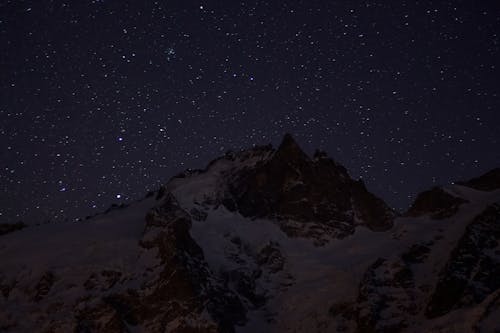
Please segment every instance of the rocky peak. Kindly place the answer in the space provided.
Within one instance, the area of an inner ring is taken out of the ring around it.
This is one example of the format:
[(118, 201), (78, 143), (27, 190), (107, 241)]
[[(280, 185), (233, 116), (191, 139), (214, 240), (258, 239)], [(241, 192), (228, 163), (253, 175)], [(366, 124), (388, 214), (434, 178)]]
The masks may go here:
[(286, 133), (274, 156), (275, 159), (282, 159), (288, 161), (309, 160), (309, 157), (305, 154), (301, 148), (294, 139), (292, 135), (288, 133)]
[[(323, 154), (318, 158), (312, 159), (307, 156), (290, 134), (286, 134), (281, 144), (271, 158), (253, 168), (242, 170), (231, 177), (228, 184), (229, 192), (224, 202), (231, 202), (230, 209), (239, 211), (243, 216), (254, 217), (266, 217), (278, 220), (282, 229), (291, 235), (302, 235), (303, 230), (315, 230), (319, 234), (312, 237), (321, 236), (344, 237), (353, 233), (356, 225), (363, 224), (375, 230), (384, 230), (391, 226), (394, 213), (383, 201), (369, 192), (363, 184), (352, 179), (345, 168)], [(318, 224), (318, 227), (312, 226), (305, 228), (304, 223)]]
[[(415, 217), (427, 215), (434, 219), (443, 219), (454, 215), (457, 211), (460, 205), (468, 201), (451, 193), (440, 187), (435, 187), (419, 194), (409, 209), (404, 215), (406, 216)], [(480, 176), (469, 180), (456, 182), (457, 184), (481, 191), (493, 191), (500, 188), (500, 168), (496, 168)]]
[(473, 188), (474, 189), (484, 191), (492, 191), (500, 188), (500, 168), (496, 168), (491, 170), (483, 175), (473, 179), (466, 181), (457, 182), (458, 184)]
[(453, 215), (456, 213), (460, 205), (467, 202), (467, 201), (459, 197), (453, 195), (439, 187), (435, 187), (430, 190), (425, 191), (419, 194), (413, 204), (405, 214), (405, 216), (418, 217), (418, 216), (427, 215), (434, 219), (443, 219)]
[(384, 201), (368, 191), (364, 184), (351, 178), (346, 169), (327, 156), (326, 152), (317, 152), (312, 159), (305, 153), (290, 134), (286, 134), (276, 151), (269, 146), (257, 147), (214, 160), (203, 170), (197, 173), (192, 173), (183, 178), (176, 177), (166, 186), (173, 192), (181, 191), (188, 195), (180, 195), (189, 202), (200, 204), (206, 209), (223, 205), (230, 211), (236, 211), (245, 217), (256, 218), (265, 218), (275, 221), (289, 235), (323, 239), (319, 242), (323, 244), (325, 239), (342, 238), (354, 233), (356, 226), (363, 225), (373, 230), (381, 231), (391, 227), (396, 214)]

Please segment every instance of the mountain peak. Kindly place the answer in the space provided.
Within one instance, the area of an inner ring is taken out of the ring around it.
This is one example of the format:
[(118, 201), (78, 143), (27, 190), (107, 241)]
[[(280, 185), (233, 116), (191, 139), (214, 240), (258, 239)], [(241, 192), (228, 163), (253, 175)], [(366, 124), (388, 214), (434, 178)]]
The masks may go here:
[(367, 190), (365, 186), (350, 177), (345, 168), (326, 157), (325, 153), (317, 155), (312, 159), (304, 152), (290, 134), (286, 134), (279, 147), (271, 158), (267, 159), (251, 168), (241, 168), (229, 178), (223, 200), (226, 207), (231, 210), (238, 210), (242, 216), (253, 218), (268, 218), (279, 222), (280, 228), (291, 237), (307, 237), (314, 238), (316, 244), (324, 244), (330, 238), (342, 238), (354, 233), (356, 226), (363, 224), (373, 230), (385, 230), (391, 227), (394, 213), (385, 203)]
[(291, 134), (286, 133), (283, 138), (283, 139), (276, 152), (276, 156), (282, 157), (286, 157), (293, 160), (300, 159), (304, 159), (308, 160), (309, 158), (295, 140)]
[(466, 203), (467, 200), (455, 196), (446, 191), (442, 188), (438, 187), (433, 188), (419, 194), (409, 209), (405, 214), (405, 216), (416, 217), (428, 214), (433, 219), (443, 219), (455, 215), (461, 204)]
[(296, 142), (292, 135), (293, 134), (291, 134), (287, 132), (287, 133), (284, 134), (284, 136), (282, 140), (282, 144), (286, 143), (289, 144), (291, 143), (296, 144)]
[(300, 147), (297, 143), (293, 137), (290, 133), (285, 133), (285, 134), (280, 145), (278, 149), (289, 148), (296, 148), (300, 149)]

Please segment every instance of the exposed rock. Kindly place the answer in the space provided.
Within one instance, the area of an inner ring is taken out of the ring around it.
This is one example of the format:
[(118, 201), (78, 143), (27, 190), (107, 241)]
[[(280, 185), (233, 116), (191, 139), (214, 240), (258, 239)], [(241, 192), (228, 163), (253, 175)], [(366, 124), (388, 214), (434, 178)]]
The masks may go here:
[(454, 215), (458, 210), (460, 205), (467, 202), (467, 201), (461, 198), (454, 196), (438, 187), (435, 187), (430, 190), (420, 193), (410, 208), (405, 214), (405, 216), (410, 216), (415, 217), (428, 214), (434, 219), (443, 219)]
[(456, 183), (473, 188), (477, 190), (486, 191), (490, 191), (500, 189), (500, 168), (496, 168), (481, 176), (467, 181), (461, 181)]
[(206, 212), (200, 209), (196, 208), (192, 208), (190, 211), (190, 214), (193, 219), (197, 221), (205, 221), (208, 215)]
[(320, 154), (312, 161), (288, 133), (279, 147), (271, 158), (249, 170), (244, 170), (234, 175), (229, 187), (229, 191), (236, 204), (236, 208), (242, 215), (256, 218), (267, 217), (278, 219), (283, 230), (291, 236), (311, 237), (317, 238), (324, 234), (341, 238), (353, 233), (357, 224), (365, 225), (373, 230), (386, 230), (391, 227), (395, 213), (379, 198), (367, 191), (363, 183), (352, 180), (344, 167)]
[(397, 258), (390, 260), (379, 258), (366, 272), (360, 285), (358, 298), (355, 306), (356, 312), (356, 316), (357, 332), (399, 332), (409, 326), (409, 321), (410, 317), (418, 312), (418, 306), (413, 274), (410, 266)]
[(407, 251), (403, 253), (401, 257), (405, 263), (413, 264), (418, 263), (423, 263), (427, 256), (430, 251), (429, 247), (422, 244), (413, 244)]
[[(166, 193), (163, 202), (148, 213), (142, 239), (140, 245), (149, 251), (156, 251), (159, 262), (154, 274), (145, 272), (146, 278), (139, 289), (117, 289), (113, 292), (91, 302), (86, 301), (80, 305), (80, 309), (76, 315), (76, 332), (121, 332), (128, 331), (127, 327), (139, 325), (151, 332), (162, 332), (166, 331), (179, 332), (216, 332), (218, 324), (207, 319), (203, 320), (201, 314), (208, 299), (203, 293), (208, 273), (201, 250), (189, 235), (190, 222), (189, 215), (180, 208), (174, 198)], [(92, 274), (85, 283), (85, 288), (90, 291), (99, 286), (101, 290), (109, 290), (118, 284), (123, 274), (113, 270), (104, 270), (97, 274)], [(231, 327), (229, 323), (222, 323)]]
[(40, 279), (37, 284), (35, 288), (35, 292), (34, 301), (38, 302), (39, 301), (45, 297), (49, 292), (56, 280), (55, 275), (51, 272), (46, 272)]
[(272, 273), (276, 273), (284, 269), (285, 259), (282, 255), (279, 249), (279, 244), (271, 242), (263, 247), (260, 251), (257, 256), (257, 264), (260, 266), (265, 266), (269, 267)]
[[(191, 223), (189, 214), (180, 208), (176, 200), (171, 194), (167, 193), (162, 204), (150, 212), (146, 218), (146, 226), (141, 244), (148, 249), (156, 249), (163, 266), (162, 270), (157, 281), (153, 283), (154, 292), (141, 299), (142, 308), (137, 312), (147, 315), (151, 313), (163, 313), (165, 323), (179, 318), (200, 315), (205, 306), (217, 322), (218, 326), (226, 331), (232, 331), (235, 323), (245, 323), (245, 310), (236, 295), (209, 280), (209, 271), (203, 259), (203, 253), (198, 245), (194, 242), (189, 233)], [(154, 322), (158, 322), (158, 318), (155, 318)]]
[(441, 273), (439, 282), (427, 307), (426, 313), (428, 317), (433, 318), (447, 313), (453, 309), (464, 306), (469, 306), (480, 303), (489, 295), (500, 287), (500, 252), (498, 252), (500, 240), (500, 204), (496, 204), (489, 207), (469, 224), (464, 234), (454, 249), (446, 266)]

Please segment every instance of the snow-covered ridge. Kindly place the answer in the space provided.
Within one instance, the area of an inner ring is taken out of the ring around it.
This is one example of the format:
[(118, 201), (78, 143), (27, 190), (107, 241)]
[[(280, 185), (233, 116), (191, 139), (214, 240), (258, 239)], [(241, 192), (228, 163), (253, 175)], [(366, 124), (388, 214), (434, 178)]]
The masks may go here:
[(259, 146), (252, 149), (236, 153), (230, 152), (225, 155), (210, 162), (204, 170), (194, 170), (183, 173), (169, 180), (166, 185), (167, 190), (175, 194), (178, 200), (182, 203), (185, 208), (194, 204), (211, 203), (215, 202), (223, 197), (224, 193), (227, 189), (226, 183), (227, 179), (236, 173), (246, 169), (254, 167), (257, 163), (262, 163), (269, 159), (276, 151), (270, 146)]
[(203, 170), (190, 170), (173, 178), (159, 191), (142, 200), (77, 223), (51, 224), (26, 228), (0, 236), (0, 332), (183, 332), (187, 331), (210, 332), (387, 332), (496, 332), (500, 327), (496, 318), (500, 311), (499, 285), (495, 277), (500, 270), (500, 190), (480, 177), (469, 187), (466, 182), (424, 192), (406, 215), (397, 218), (381, 200), (370, 194), (363, 184), (351, 179), (345, 169), (321, 153), (311, 158), (303, 153), (290, 136), (276, 149), (266, 146), (226, 155), (213, 161)]

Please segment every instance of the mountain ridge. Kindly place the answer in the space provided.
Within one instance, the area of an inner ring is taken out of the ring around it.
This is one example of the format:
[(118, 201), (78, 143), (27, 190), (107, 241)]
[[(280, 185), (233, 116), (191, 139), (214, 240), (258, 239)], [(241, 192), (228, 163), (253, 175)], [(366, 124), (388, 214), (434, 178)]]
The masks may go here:
[(494, 332), (500, 328), (494, 319), (500, 312), (499, 286), (494, 278), (500, 271), (500, 186), (495, 185), (496, 171), (461, 184), (435, 188), (420, 194), (408, 212), (400, 216), (379, 198), (368, 191), (362, 181), (352, 179), (345, 168), (318, 151), (311, 159), (290, 135), (286, 135), (278, 148), (262, 146), (239, 152), (230, 152), (212, 161), (202, 170), (188, 170), (170, 179), (160, 190), (150, 193), (144, 199), (77, 223), (59, 223), (25, 228), (0, 236), (0, 332), (23, 331), (66, 332), (248, 332), (262, 331), (279, 332), (309, 331), (314, 332), (434, 332), (467, 331)]

